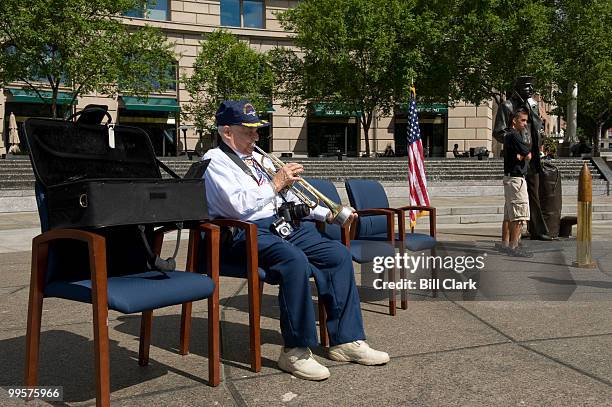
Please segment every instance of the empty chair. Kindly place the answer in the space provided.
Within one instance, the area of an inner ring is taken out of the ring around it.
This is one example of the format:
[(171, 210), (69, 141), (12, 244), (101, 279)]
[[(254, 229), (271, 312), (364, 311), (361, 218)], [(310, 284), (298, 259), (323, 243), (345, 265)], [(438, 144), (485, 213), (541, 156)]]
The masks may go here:
[[(391, 257), (395, 256), (395, 251), (393, 243), (394, 239), (394, 212), (386, 209), (371, 209), (369, 210), (358, 210), (358, 215), (365, 218), (371, 216), (381, 215), (385, 223), (385, 238), (381, 241), (369, 240), (351, 239), (351, 234), (348, 226), (342, 227), (336, 224), (328, 224), (321, 222), (318, 228), (334, 239), (342, 241), (343, 244), (348, 247), (354, 261), (360, 264), (370, 263), (374, 261), (374, 257), (380, 256), (387, 257)], [(341, 199), (336, 188), (332, 182), (327, 180), (308, 178), (307, 181), (314, 187), (324, 195), (336, 203), (340, 203)], [(391, 315), (395, 315), (395, 294), (394, 290), (389, 290), (389, 311)], [(394, 269), (390, 271), (390, 279), (394, 278)]]
[[(217, 260), (219, 233), (218, 227), (211, 225), (202, 225), (207, 231), (206, 250), (208, 257), (206, 270), (208, 275), (178, 271), (154, 271), (147, 268), (147, 259), (139, 232), (135, 226), (127, 226), (89, 231), (73, 229), (59, 229), (47, 230), (48, 221), (45, 194), (37, 183), (36, 195), (41, 224), (42, 233), (33, 239), (30, 290), (28, 311), (25, 380), (25, 386), (36, 386), (43, 299), (48, 296), (92, 304), (94, 332), (95, 376), (97, 405), (108, 406), (110, 402), (109, 348), (107, 318), (109, 309), (128, 314), (142, 312), (139, 355), (139, 364), (145, 366), (148, 362), (153, 309), (160, 308), (208, 298), (209, 370), (209, 383), (213, 386), (219, 385), (218, 293), (215, 288), (218, 283), (218, 267)], [(199, 241), (191, 238), (188, 252), (187, 271), (195, 271)], [(154, 235), (154, 251), (161, 251), (164, 229)]]
[[(405, 249), (415, 252), (426, 250), (432, 250), (432, 254), (435, 254), (436, 238), (436, 210), (432, 207), (407, 205), (397, 208), (390, 208), (386, 192), (383, 187), (378, 181), (362, 179), (351, 179), (344, 182), (351, 205), (358, 210), (374, 208), (386, 208), (392, 210), (398, 217), (398, 233), (395, 234), (395, 238), (399, 243), (402, 255)], [(362, 239), (379, 241), (387, 239), (386, 220), (383, 216), (371, 216), (359, 220), (356, 232), (356, 239)], [(426, 211), (429, 215), (429, 234), (417, 233), (412, 229), (407, 233), (405, 221), (407, 212), (411, 210), (417, 210)], [(407, 291), (402, 289), (402, 299), (401, 304), (403, 310), (407, 308)], [(400, 278), (405, 279), (405, 269), (402, 267)]]

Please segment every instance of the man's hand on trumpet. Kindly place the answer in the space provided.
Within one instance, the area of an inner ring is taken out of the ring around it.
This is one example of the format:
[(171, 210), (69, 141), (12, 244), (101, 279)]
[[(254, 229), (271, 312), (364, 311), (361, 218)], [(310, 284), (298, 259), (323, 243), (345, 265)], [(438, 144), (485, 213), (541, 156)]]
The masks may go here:
[(292, 185), (296, 181), (300, 180), (299, 174), (303, 172), (304, 168), (301, 164), (295, 163), (289, 163), (279, 168), (275, 175), (273, 176), (272, 181), (277, 192), (279, 192)]
[[(348, 225), (351, 225), (358, 217), (358, 215), (354, 208), (353, 211), (351, 215), (349, 217), (347, 221), (346, 221)], [(333, 212), (332, 214), (331, 210), (325, 219), (328, 224), (333, 224), (334, 222)]]

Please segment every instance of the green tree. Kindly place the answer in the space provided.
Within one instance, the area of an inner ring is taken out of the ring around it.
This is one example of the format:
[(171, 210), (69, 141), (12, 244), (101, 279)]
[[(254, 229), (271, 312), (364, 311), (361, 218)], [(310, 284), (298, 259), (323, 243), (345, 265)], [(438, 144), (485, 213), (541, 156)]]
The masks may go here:
[(580, 127), (587, 129), (594, 149), (594, 156), (599, 154), (600, 138), (607, 124), (612, 120), (612, 31), (609, 26), (612, 19), (612, 3), (608, 0), (591, 0), (587, 1), (571, 0), (557, 0), (556, 5), (554, 41), (552, 42), (559, 68), (556, 80), (559, 90), (556, 95), (561, 113), (565, 111), (569, 97), (568, 86), (572, 83), (578, 83), (578, 117)]
[(419, 7), (435, 15), (433, 26), (437, 34), (431, 47), (426, 50), (426, 58), (429, 62), (419, 78), (421, 96), (438, 97), (448, 95), (449, 104), (462, 100), (477, 104), (492, 97), (499, 103), (511, 88), (515, 78), (526, 74), (535, 76), (539, 90), (548, 90), (555, 71), (554, 57), (550, 44), (552, 18), (555, 9), (548, 0), (434, 0), (422, 2)]
[[(166, 88), (175, 78), (168, 77), (168, 69), (174, 61), (172, 46), (158, 30), (148, 27), (137, 29), (127, 26), (117, 17), (126, 11), (141, 4), (142, 0), (1, 0), (0, 5), (0, 86), (5, 86), (11, 82), (20, 81), (37, 94), (43, 102), (50, 105), (53, 118), (57, 116), (57, 97), (61, 86), (71, 88), (73, 101), (80, 95), (95, 91), (113, 96), (118, 92), (144, 97), (153, 91)], [(53, 95), (49, 101), (40, 92), (45, 88), (50, 88)]]
[(277, 15), (284, 29), (294, 32), (292, 39), (297, 49), (278, 48), (272, 52), (273, 64), (278, 77), (277, 93), (284, 106), (295, 112), (304, 112), (309, 103), (326, 103), (333, 109), (361, 112), (360, 120), (365, 136), (366, 154), (370, 155), (369, 130), (376, 114), (390, 115), (397, 103), (407, 99), (410, 79), (423, 70), (425, 63), (423, 55), (430, 36), (431, 14), (415, 12), (416, 1), (384, 0), (308, 0), (300, 2), (295, 7)]
[(247, 99), (253, 104), (257, 111), (265, 111), (271, 102), (273, 89), (274, 79), (273, 71), (269, 65), (267, 55), (258, 52), (250, 48), (247, 43), (241, 41), (234, 35), (224, 30), (216, 30), (210, 34), (203, 40), (190, 77), (184, 76), (183, 80), (192, 100), (185, 109), (188, 116), (192, 118), (198, 128), (214, 130), (214, 116), (221, 100), (233, 99)]

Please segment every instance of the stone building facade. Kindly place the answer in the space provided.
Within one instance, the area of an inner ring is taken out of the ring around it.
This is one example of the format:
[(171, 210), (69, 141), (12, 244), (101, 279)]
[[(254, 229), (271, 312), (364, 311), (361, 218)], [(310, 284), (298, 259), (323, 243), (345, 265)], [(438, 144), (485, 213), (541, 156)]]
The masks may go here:
[[(291, 42), (275, 17), (276, 13), (296, 5), (298, 1), (261, 0), (158, 0), (147, 10), (134, 10), (124, 17), (125, 24), (136, 26), (147, 24), (159, 27), (174, 45), (177, 56), (178, 77), (191, 74), (201, 40), (209, 33), (222, 26), (259, 51), (267, 51), (276, 46), (291, 46)], [(313, 107), (305, 117), (291, 115), (275, 100), (269, 116), (271, 125), (268, 149), (275, 153), (289, 152), (297, 156), (334, 154), (339, 149), (351, 155), (359, 155), (365, 151), (365, 138), (357, 117), (346, 112), (331, 112), (322, 107)], [(189, 100), (189, 95), (179, 80), (177, 88), (159, 95), (151, 95), (150, 102), (145, 104), (128, 97), (107, 98), (102, 95), (89, 95), (79, 98), (73, 109), (78, 110), (91, 103), (107, 104), (115, 122), (143, 127), (149, 132), (158, 155), (175, 155), (184, 151), (209, 146), (210, 140), (204, 135), (200, 135), (189, 121), (181, 122), (176, 112)], [(419, 115), (423, 138), (430, 156), (444, 157), (452, 156), (453, 145), (458, 143), (460, 152), (483, 146), (490, 151), (495, 150), (492, 132), (495, 109), (493, 101), (478, 106), (460, 103), (453, 107), (441, 106), (419, 106)], [(369, 132), (371, 152), (383, 152), (389, 143), (399, 155), (405, 149), (406, 113), (399, 110), (391, 117), (376, 117)], [(46, 114), (40, 106), (37, 110), (35, 101), (20, 96), (21, 84), (17, 83), (0, 91), (0, 123), (4, 124), (1, 129), (5, 141), (8, 128), (8, 117), (14, 109), (19, 123), (30, 116)]]

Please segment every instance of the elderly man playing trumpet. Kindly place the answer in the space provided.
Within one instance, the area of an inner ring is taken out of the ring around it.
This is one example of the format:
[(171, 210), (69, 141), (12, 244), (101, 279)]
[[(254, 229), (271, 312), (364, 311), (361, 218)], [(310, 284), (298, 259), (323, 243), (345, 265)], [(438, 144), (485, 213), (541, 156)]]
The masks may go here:
[[(320, 296), (325, 304), (330, 342), (328, 357), (333, 360), (354, 362), (366, 365), (377, 365), (389, 362), (389, 354), (370, 348), (366, 342), (351, 256), (342, 244), (323, 235), (314, 228), (288, 221), (287, 217), (301, 217), (332, 222), (334, 217), (328, 208), (320, 206), (307, 210), (292, 192), (286, 190), (294, 183), (300, 180), (299, 174), (304, 170), (301, 164), (291, 163), (282, 166), (275, 174), (272, 162), (253, 150), (259, 138), (257, 128), (267, 126), (267, 122), (260, 120), (251, 104), (245, 101), (224, 101), (215, 115), (221, 142), (218, 148), (209, 150), (203, 158), (211, 160), (205, 174), (208, 208), (211, 216), (239, 219), (255, 223), (258, 227), (258, 242), (259, 264), (271, 277), (279, 282), (280, 326), (284, 343), (278, 362), (279, 367), (297, 377), (308, 380), (323, 380), (329, 377), (329, 370), (314, 359), (309, 348), (318, 345), (315, 318), (309, 283), (310, 276), (314, 276)], [(238, 233), (224, 255), (244, 256), (244, 234)], [(358, 215), (349, 212), (348, 222)]]

